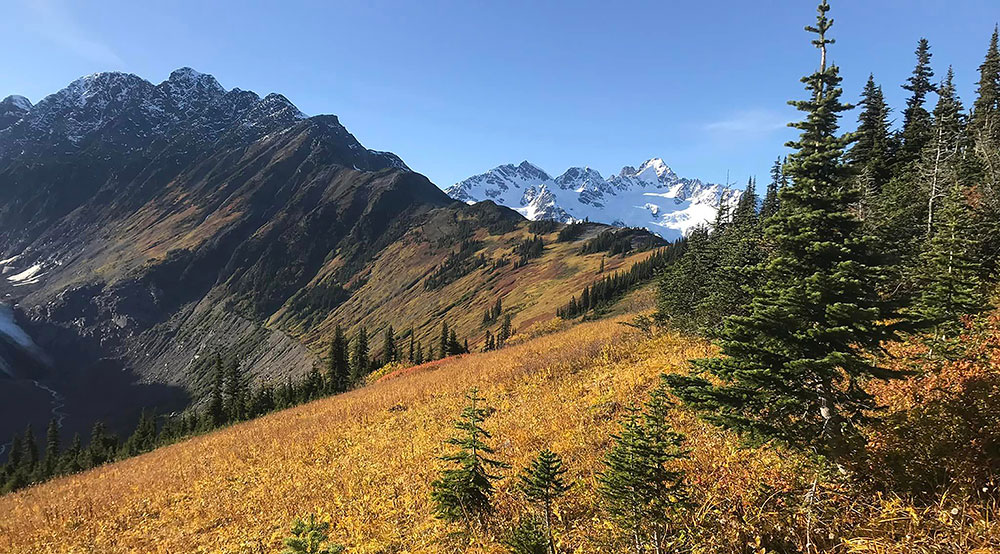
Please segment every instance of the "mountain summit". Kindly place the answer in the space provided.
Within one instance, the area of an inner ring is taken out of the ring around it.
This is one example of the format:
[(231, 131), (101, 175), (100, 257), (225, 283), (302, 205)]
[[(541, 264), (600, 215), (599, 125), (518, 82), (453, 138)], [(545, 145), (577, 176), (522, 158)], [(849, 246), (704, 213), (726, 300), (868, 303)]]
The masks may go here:
[(616, 175), (604, 179), (598, 171), (587, 167), (571, 167), (555, 179), (534, 164), (524, 161), (518, 165), (506, 164), (459, 182), (445, 190), (451, 197), (469, 203), (489, 200), (514, 209), (530, 220), (547, 219), (563, 222), (585, 220), (608, 223), (619, 226), (644, 227), (668, 239), (673, 239), (686, 234), (696, 226), (709, 223), (714, 219), (721, 202), (732, 204), (738, 201), (740, 193), (717, 184), (704, 183), (699, 180), (678, 177), (661, 158), (651, 158), (638, 167), (626, 166)]

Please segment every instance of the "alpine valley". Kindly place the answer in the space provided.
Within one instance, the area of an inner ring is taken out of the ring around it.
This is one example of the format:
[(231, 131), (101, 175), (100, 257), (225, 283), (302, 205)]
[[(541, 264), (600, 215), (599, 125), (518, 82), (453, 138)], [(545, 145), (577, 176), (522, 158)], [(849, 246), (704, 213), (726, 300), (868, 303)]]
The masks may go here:
[[(144, 407), (174, 412), (204, 402), (212, 375), (210, 360), (220, 352), (237, 357), (244, 373), (254, 384), (297, 381), (324, 358), (337, 324), (352, 336), (362, 327), (379, 334), (388, 324), (429, 345), (443, 320), (474, 346), (485, 340), (480, 313), (502, 296), (518, 327), (552, 317), (556, 308), (593, 280), (603, 253), (580, 254), (578, 243), (607, 229), (593, 224), (569, 241), (541, 251), (531, 264), (517, 264), (516, 249), (529, 234), (527, 221), (516, 212), (487, 201), (473, 206), (455, 201), (393, 154), (365, 148), (333, 115), (306, 116), (282, 95), (223, 88), (212, 76), (183, 67), (157, 86), (131, 73), (100, 73), (81, 78), (33, 105), (20, 95), (0, 101), (0, 254), (0, 436), (8, 437), (28, 421), (40, 429), (51, 416), (59, 419), (67, 433), (86, 432), (95, 420), (127, 433)], [(624, 255), (607, 260), (609, 270), (635, 261)], [(648, 246), (660, 243), (651, 237), (628, 233)], [(554, 236), (561, 225), (534, 232)]]

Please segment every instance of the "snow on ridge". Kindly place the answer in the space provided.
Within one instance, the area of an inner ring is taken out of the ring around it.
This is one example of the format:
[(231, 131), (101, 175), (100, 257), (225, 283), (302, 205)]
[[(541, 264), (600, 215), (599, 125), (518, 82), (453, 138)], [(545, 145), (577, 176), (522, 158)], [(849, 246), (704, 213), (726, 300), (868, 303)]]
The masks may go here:
[(41, 264), (35, 264), (14, 275), (7, 277), (8, 281), (17, 284), (32, 284), (37, 283), (39, 278), (42, 276), (41, 272), (43, 268)]
[(668, 239), (674, 239), (687, 234), (698, 225), (712, 224), (721, 201), (731, 205), (739, 201), (740, 192), (726, 189), (720, 185), (678, 177), (661, 158), (650, 158), (637, 168), (627, 165), (616, 175), (605, 178), (589, 167), (572, 167), (554, 179), (536, 165), (526, 161), (518, 165), (506, 164), (459, 182), (445, 190), (450, 196), (467, 203), (489, 200), (514, 209), (529, 219), (552, 219), (564, 222), (587, 220), (625, 226), (643, 227)]

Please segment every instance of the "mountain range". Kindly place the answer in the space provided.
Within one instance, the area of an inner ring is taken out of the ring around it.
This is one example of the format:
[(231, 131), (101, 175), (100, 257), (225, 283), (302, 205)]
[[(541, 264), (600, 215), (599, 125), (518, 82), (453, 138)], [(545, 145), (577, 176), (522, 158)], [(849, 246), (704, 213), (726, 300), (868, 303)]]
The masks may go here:
[[(502, 296), (517, 326), (552, 318), (555, 308), (592, 281), (602, 254), (581, 255), (579, 244), (554, 242), (555, 227), (542, 255), (528, 264), (512, 264), (518, 243), (528, 236), (528, 222), (514, 211), (487, 201), (472, 206), (454, 200), (392, 153), (364, 148), (334, 115), (306, 116), (284, 96), (223, 88), (213, 76), (182, 67), (158, 85), (128, 73), (101, 73), (83, 77), (34, 104), (14, 95), (0, 102), (0, 381), (0, 438), (32, 421), (41, 428), (51, 415), (64, 419), (67, 432), (85, 432), (98, 419), (124, 431), (147, 406), (170, 412), (203, 400), (212, 376), (211, 360), (219, 353), (236, 358), (246, 376), (256, 382), (295, 380), (323, 361), (336, 325), (352, 335), (363, 326), (373, 335), (392, 325), (429, 345), (445, 321), (474, 345), (483, 339), (481, 312)], [(632, 261), (618, 256), (607, 263), (610, 270)], [(602, 226), (590, 226), (579, 241), (602, 232)]]
[(588, 167), (571, 167), (556, 178), (526, 160), (517, 165), (506, 164), (461, 181), (445, 190), (451, 197), (469, 203), (490, 200), (513, 209), (530, 220), (553, 220), (561, 222), (584, 221), (604, 222), (612, 225), (645, 228), (667, 239), (675, 239), (686, 234), (695, 227), (713, 222), (721, 202), (734, 205), (739, 200), (740, 192), (715, 184), (704, 183), (696, 179), (681, 178), (659, 158), (651, 158), (638, 167), (626, 166), (616, 175), (605, 178), (597, 171)]

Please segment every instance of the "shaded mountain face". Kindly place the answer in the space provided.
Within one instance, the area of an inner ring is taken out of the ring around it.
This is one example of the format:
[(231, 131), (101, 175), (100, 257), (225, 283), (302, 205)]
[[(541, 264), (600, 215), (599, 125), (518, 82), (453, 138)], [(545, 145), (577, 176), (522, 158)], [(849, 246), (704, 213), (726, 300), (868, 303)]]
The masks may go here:
[(445, 191), (454, 198), (469, 203), (487, 200), (512, 208), (531, 220), (545, 219), (563, 222), (587, 220), (620, 226), (643, 227), (668, 239), (676, 239), (697, 226), (712, 223), (721, 202), (736, 205), (740, 195), (739, 191), (728, 190), (719, 185), (678, 177), (660, 158), (652, 158), (638, 167), (626, 166), (616, 175), (606, 178), (594, 169), (575, 167), (554, 178), (530, 162), (525, 161), (518, 165), (503, 165), (457, 183)]
[[(136, 411), (146, 400), (134, 397), (137, 384), (173, 387), (175, 391), (157, 389), (148, 400), (180, 405), (201, 386), (206, 372), (201, 363), (211, 352), (238, 350), (246, 372), (259, 378), (281, 378), (302, 373), (316, 363), (317, 355), (279, 329), (265, 325), (272, 314), (321, 274), (325, 282), (346, 286), (383, 249), (437, 210), (461, 207), (424, 177), (411, 171), (395, 154), (366, 149), (331, 115), (307, 117), (283, 96), (223, 88), (213, 77), (184, 67), (157, 86), (130, 73), (102, 73), (84, 77), (33, 105), (19, 96), (0, 102), (0, 301), (16, 309), (1, 327), (0, 406), (11, 406), (3, 397), (25, 393), (14, 382), (43, 378), (64, 392), (69, 413), (99, 415), (70, 389), (108, 374), (117, 376), (102, 404), (125, 404), (119, 412)], [(0, 420), (21, 421), (0, 408)]]

